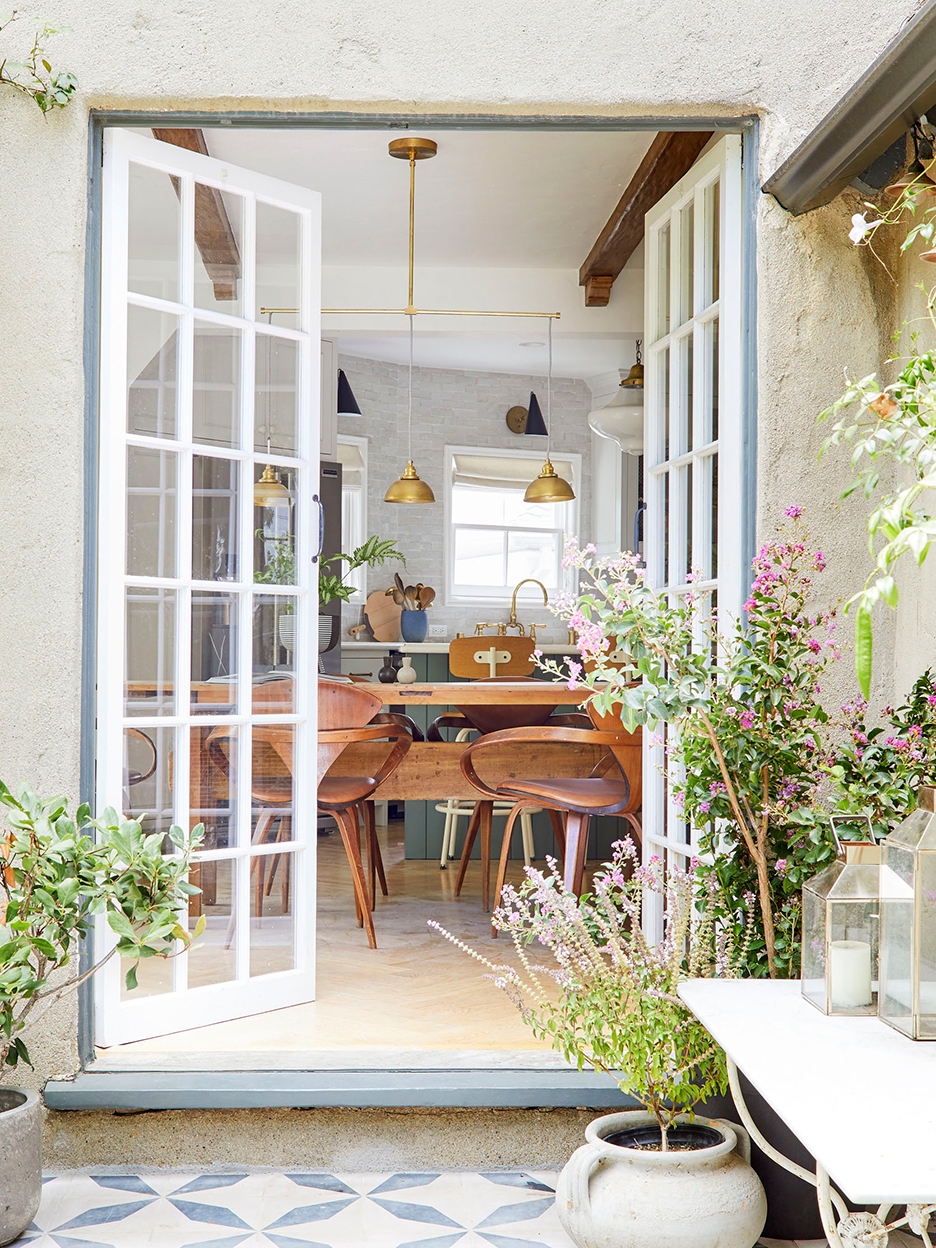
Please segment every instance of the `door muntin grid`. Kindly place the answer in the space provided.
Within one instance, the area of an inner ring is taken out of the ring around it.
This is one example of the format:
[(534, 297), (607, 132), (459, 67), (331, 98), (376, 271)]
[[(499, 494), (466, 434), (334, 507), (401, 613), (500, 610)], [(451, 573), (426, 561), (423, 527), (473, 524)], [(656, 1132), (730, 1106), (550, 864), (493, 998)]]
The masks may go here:
[[(740, 137), (726, 135), (647, 216), (646, 319), (645, 468), (646, 489), (645, 546), (649, 582), (674, 603), (691, 591), (702, 596), (725, 617), (740, 610), (740, 395)], [(667, 757), (666, 743), (672, 727), (645, 737), (644, 780), (644, 854), (683, 868), (695, 851), (695, 833), (675, 800), (676, 764)], [(662, 907), (652, 895), (649, 900), (648, 933), (659, 935), (662, 923)]]
[[(209, 926), (198, 948), (169, 962), (151, 959), (139, 967), (141, 989), (127, 995), (115, 966), (98, 994), (104, 1044), (276, 1006), (276, 981), (302, 979), (311, 996), (314, 826), (310, 760), (315, 596), (311, 502), (317, 477), (318, 311), (312, 284), (318, 270), (318, 196), (305, 191), (124, 133), (109, 131), (106, 156), (103, 288), (98, 790), (102, 806), (120, 800), (147, 827), (206, 822), (207, 837), (193, 872), (203, 891), (190, 907), (189, 926), (204, 912)], [(291, 507), (255, 508), (252, 489), (269, 463), (291, 493)], [(278, 279), (300, 311), (291, 328), (261, 320), (258, 306), (276, 292)], [(158, 765), (151, 776), (128, 785), (129, 748), (146, 749), (140, 734), (153, 737)], [(258, 219), (284, 223), (294, 266), (285, 266), (267, 227), (259, 267), (254, 231)], [(194, 231), (204, 205), (229, 224), (227, 255)], [(147, 220), (140, 184), (161, 204), (159, 221)], [(140, 255), (141, 241), (155, 234), (154, 255)], [(257, 436), (273, 413), (271, 437)], [(287, 369), (268, 366), (282, 356)]]

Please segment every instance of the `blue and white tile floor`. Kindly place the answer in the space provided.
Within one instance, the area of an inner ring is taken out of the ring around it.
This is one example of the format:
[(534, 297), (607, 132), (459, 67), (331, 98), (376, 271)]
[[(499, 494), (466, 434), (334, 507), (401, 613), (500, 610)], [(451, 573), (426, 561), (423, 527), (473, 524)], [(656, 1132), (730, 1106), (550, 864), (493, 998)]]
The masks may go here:
[[(65, 1173), (46, 1177), (41, 1206), (33, 1225), (13, 1248), (201, 1248), (572, 1248), (560, 1226), (554, 1206), (554, 1171), (483, 1172), (342, 1174), (311, 1172), (83, 1174)], [(825, 1248), (824, 1240), (798, 1246), (768, 1239), (762, 1248)]]

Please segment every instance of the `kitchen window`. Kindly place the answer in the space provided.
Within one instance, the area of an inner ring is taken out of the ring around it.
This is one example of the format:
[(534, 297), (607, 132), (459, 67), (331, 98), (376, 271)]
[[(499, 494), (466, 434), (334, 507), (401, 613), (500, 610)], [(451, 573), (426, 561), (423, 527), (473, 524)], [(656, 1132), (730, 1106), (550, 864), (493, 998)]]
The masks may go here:
[[(524, 502), (524, 491), (541, 470), (543, 458), (505, 450), (494, 452), (465, 447), (448, 447), (445, 462), (445, 495), (446, 517), (445, 548), (447, 602), (508, 602), (516, 584), (528, 577), (542, 582), (550, 596), (572, 587), (568, 570), (561, 567), (566, 536), (577, 534), (579, 513), (577, 499), (566, 503), (534, 504)], [(578, 493), (581, 476), (581, 457), (577, 454), (551, 455), (557, 473), (569, 481)]]
[[(341, 550), (350, 553), (365, 542), (367, 535), (367, 470), (368, 438), (349, 435), (339, 435), (337, 443), (337, 459), (342, 467), (341, 510)], [(366, 581), (367, 570), (366, 565), (346, 575), (345, 581), (355, 587), (349, 601), (353, 603), (364, 603), (367, 594)]]

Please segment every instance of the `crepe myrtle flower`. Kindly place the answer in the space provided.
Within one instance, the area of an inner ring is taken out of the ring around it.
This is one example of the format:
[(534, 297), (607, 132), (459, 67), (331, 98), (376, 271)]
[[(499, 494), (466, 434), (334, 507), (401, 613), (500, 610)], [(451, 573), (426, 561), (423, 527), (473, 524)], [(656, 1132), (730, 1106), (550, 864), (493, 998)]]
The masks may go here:
[(784, 513), (788, 518), (797, 519), (801, 517), (803, 513), (803, 509), (796, 505), (790, 505), (785, 509)]

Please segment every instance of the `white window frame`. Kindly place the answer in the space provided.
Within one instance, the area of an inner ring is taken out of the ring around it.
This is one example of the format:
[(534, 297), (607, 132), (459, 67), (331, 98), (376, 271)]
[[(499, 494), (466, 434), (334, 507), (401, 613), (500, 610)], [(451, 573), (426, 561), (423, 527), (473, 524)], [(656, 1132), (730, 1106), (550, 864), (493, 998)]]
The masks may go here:
[[(115, 127), (105, 133), (103, 178), (101, 360), (98, 546), (96, 811), (121, 802), (125, 727), (168, 730), (174, 735), (173, 815), (176, 823), (189, 826), (189, 740), (192, 727), (239, 726), (235, 774), (249, 777), (252, 769), (250, 725), (265, 722), (294, 726), (292, 888), (294, 966), (292, 970), (250, 977), (250, 922), (238, 922), (234, 939), (235, 979), (207, 986), (188, 987), (188, 954), (172, 960), (172, 990), (148, 996), (121, 995), (122, 962), (114, 957), (94, 979), (96, 1042), (107, 1047), (314, 1000), (316, 883), (315, 746), (314, 620), (317, 615), (315, 495), (318, 491), (319, 353), (311, 348), (320, 338), (320, 194)], [(296, 527), (297, 586), (255, 585), (252, 579), (253, 509), (243, 504), (236, 519), (241, 562), (237, 581), (200, 581), (190, 576), (192, 506), (179, 502), (174, 577), (129, 575), (126, 570), (127, 449), (133, 445), (177, 456), (176, 496), (188, 499), (194, 455), (220, 458), (235, 465), (241, 491), (252, 490), (254, 467), (267, 463), (296, 470), (299, 512)], [(194, 306), (194, 187), (197, 182), (244, 197), (244, 239), (252, 240), (257, 200), (297, 213), (301, 222), (301, 265), (304, 276), (300, 328), (269, 327), (252, 316), (255, 270), (252, 245), (244, 245), (241, 313), (229, 314)], [(178, 178), (181, 210), (181, 290), (173, 301), (128, 290), (129, 170), (132, 162)], [(127, 432), (127, 318), (130, 305), (176, 315), (183, 332), (178, 351), (179, 422), (175, 439)], [(175, 652), (173, 660), (175, 715), (124, 715), (125, 591), (134, 587), (172, 590), (176, 596)], [(195, 442), (192, 435), (193, 379), (192, 325), (197, 321), (235, 329), (242, 334), (240, 449)], [(190, 708), (190, 601), (192, 593), (225, 592), (236, 596), (239, 619), (235, 712), (193, 717)], [(254, 452), (254, 335), (259, 331), (298, 343), (301, 357), (296, 456)], [(264, 717), (253, 709), (251, 608), (254, 594), (290, 596), (297, 600), (294, 713)], [(273, 848), (252, 845), (250, 787), (240, 802), (232, 846), (199, 854), (201, 861), (233, 860), (233, 903), (241, 915), (251, 915), (250, 861)], [(110, 951), (116, 938), (100, 916), (94, 933), (96, 958)]]
[[(349, 534), (346, 529), (345, 520), (345, 485), (342, 479), (342, 549), (348, 554), (368, 538), (367, 500), (368, 494), (368, 454), (369, 438), (362, 436), (339, 433), (337, 437), (337, 446), (344, 444), (357, 447), (363, 462), (363, 481), (360, 492), (360, 533), (356, 535)], [(349, 603), (365, 603), (367, 595), (367, 575), (368, 569), (366, 564), (348, 576), (347, 581), (355, 586), (354, 591), (349, 599)]]
[[(494, 458), (537, 459), (536, 453), (525, 449), (446, 445), (444, 449), (444, 517), (443, 556), (445, 591), (444, 605), (469, 604), (499, 606), (511, 601), (514, 587), (480, 587), (476, 593), (456, 589), (454, 582), (454, 544), (455, 530), (452, 518), (452, 498), (454, 457), (459, 454), (488, 456)], [(555, 457), (572, 463), (576, 498), (567, 504), (569, 523), (564, 532), (567, 537), (578, 536), (581, 512), (579, 496), (581, 487), (582, 457), (579, 453), (554, 451)], [(560, 592), (571, 592), (574, 587), (574, 573), (569, 569), (561, 569)], [(534, 586), (525, 586), (518, 600), (534, 599), (538, 592)], [(506, 531), (509, 526), (484, 526)]]
[[(743, 435), (742, 254), (742, 138), (726, 134), (692, 168), (646, 215), (644, 450), (645, 495), (644, 546), (649, 584), (674, 601), (688, 593), (716, 592), (722, 632), (739, 616), (744, 596), (742, 439)], [(644, 733), (643, 861), (655, 855), (684, 867), (698, 849), (698, 836), (673, 800), (674, 763), (666, 758), (660, 734)], [(697, 435), (711, 377), (706, 374), (706, 337), (714, 320), (718, 321), (718, 438), (705, 441)], [(705, 304), (705, 284), (713, 263), (705, 223), (711, 219), (707, 190), (719, 182), (719, 299)], [(674, 311), (681, 301), (680, 266), (689, 257), (680, 235), (683, 212), (693, 211), (691, 266), (694, 274), (692, 313), (677, 326)], [(683, 575), (691, 535), (693, 557), (715, 538), (717, 572), (692, 583)], [(668, 297), (671, 323), (661, 326), (660, 242), (669, 229)], [(663, 898), (648, 892), (644, 909), (644, 927), (651, 940), (662, 936)], [(717, 531), (712, 535), (710, 501), (703, 482), (713, 456), (718, 464)], [(692, 336), (692, 411), (680, 372), (680, 347)], [(689, 508), (689, 473), (693, 481)]]

